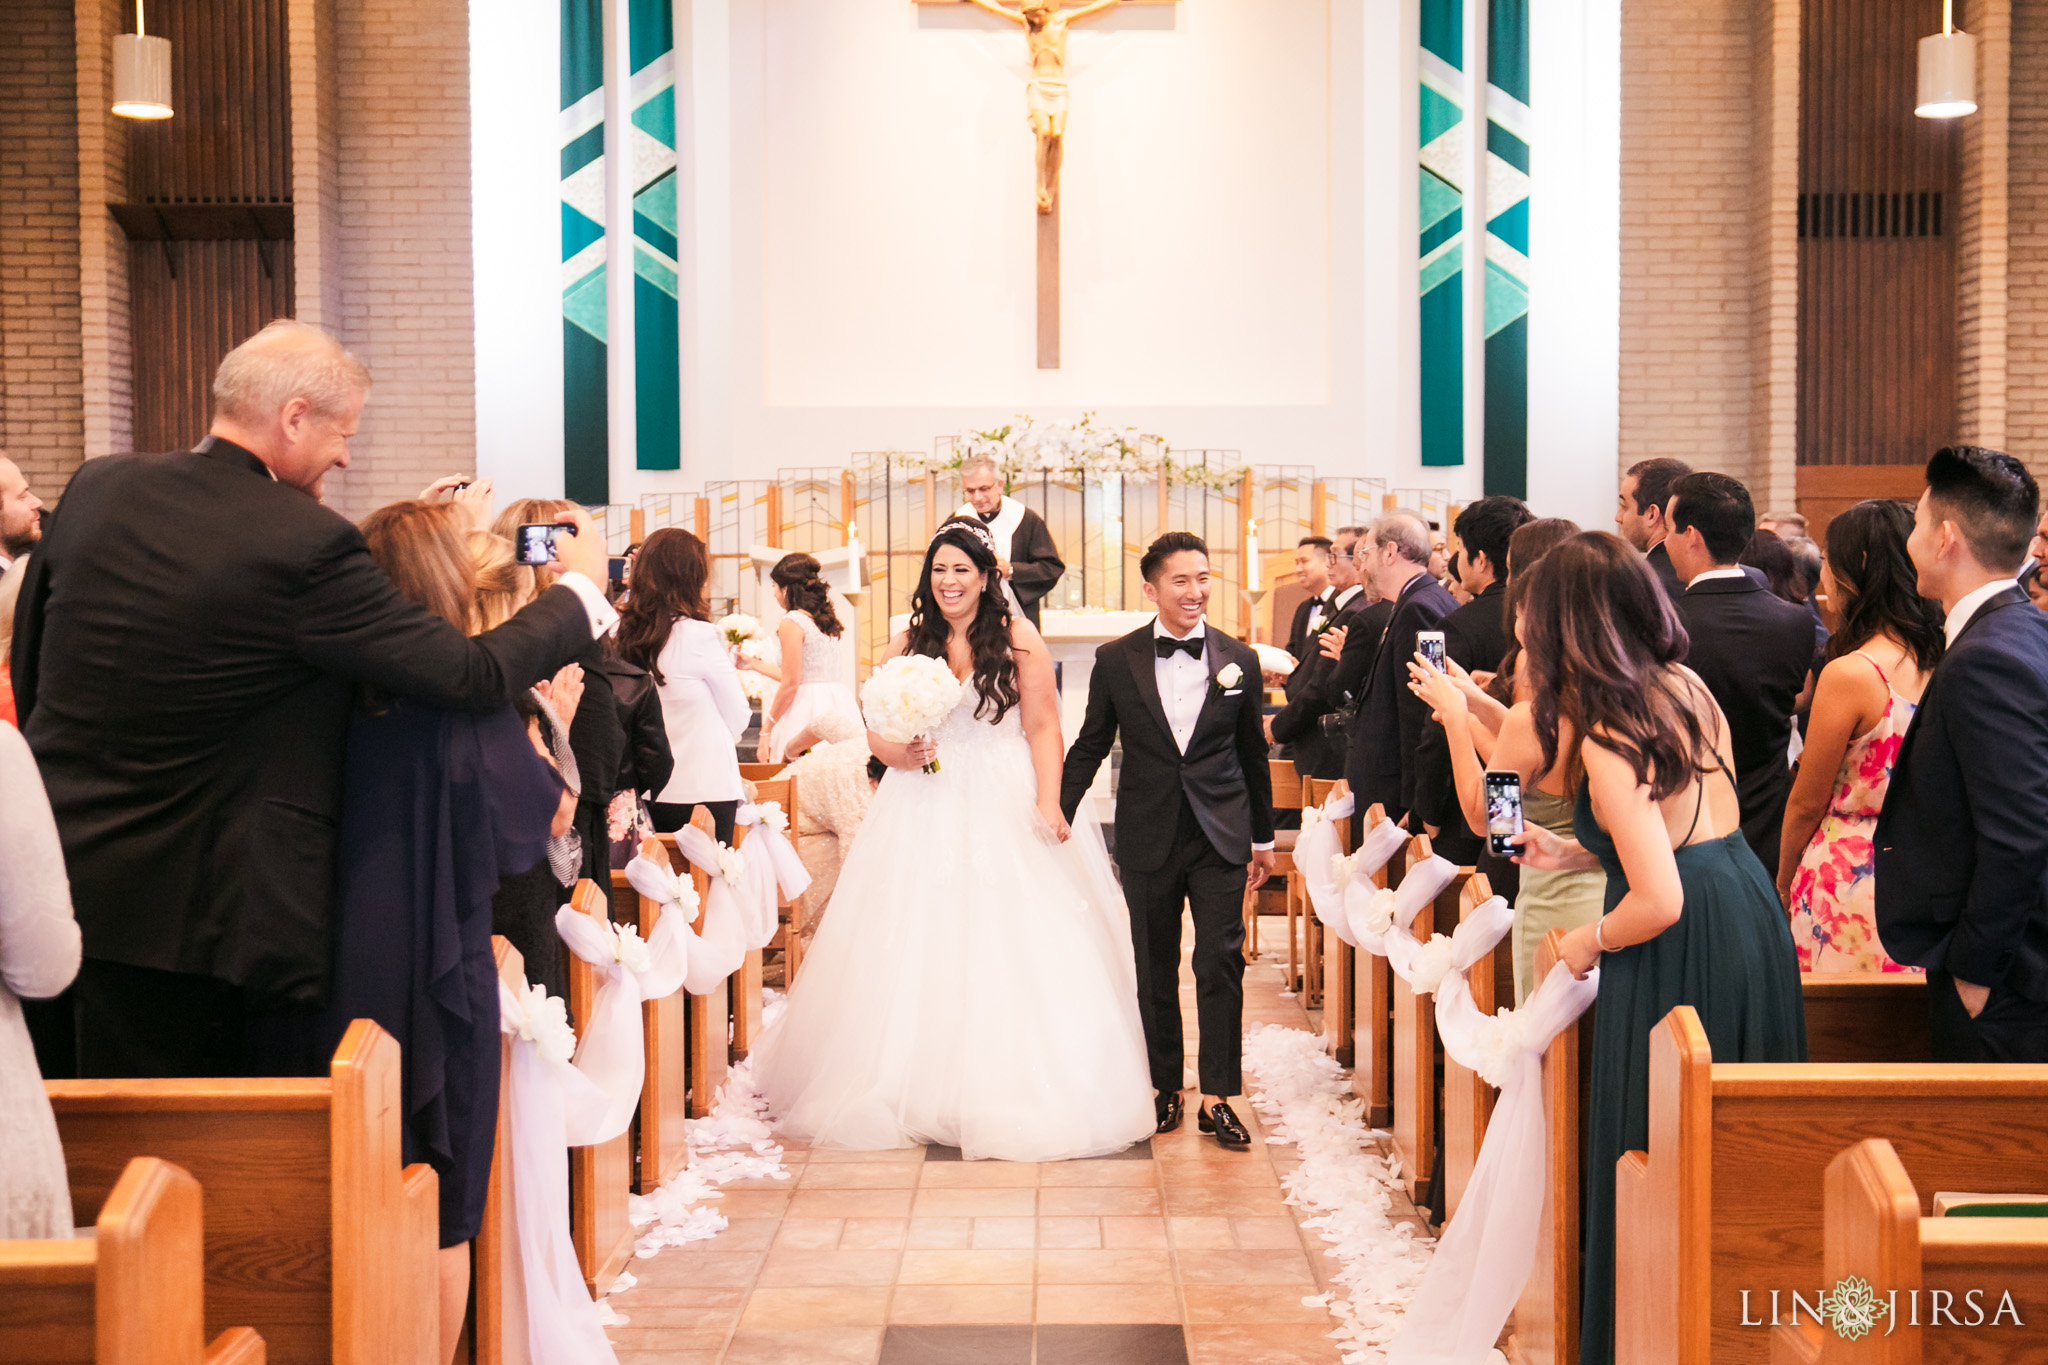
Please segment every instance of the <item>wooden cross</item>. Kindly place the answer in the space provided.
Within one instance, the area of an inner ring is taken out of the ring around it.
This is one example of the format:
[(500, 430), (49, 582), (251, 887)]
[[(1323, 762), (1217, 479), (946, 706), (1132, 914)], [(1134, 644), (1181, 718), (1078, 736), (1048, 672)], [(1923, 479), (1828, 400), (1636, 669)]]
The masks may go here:
[(970, 4), (1025, 28), (1033, 73), (1027, 84), (1028, 116), (1037, 139), (1037, 220), (1036, 243), (1037, 287), (1037, 364), (1040, 369), (1060, 368), (1060, 285), (1059, 180), (1068, 97), (1065, 67), (1067, 26), (1122, 4), (1173, 4), (1177, 0), (1084, 0), (1068, 6), (1065, 0), (1021, 0), (1015, 10), (997, 0), (915, 0), (920, 4)]

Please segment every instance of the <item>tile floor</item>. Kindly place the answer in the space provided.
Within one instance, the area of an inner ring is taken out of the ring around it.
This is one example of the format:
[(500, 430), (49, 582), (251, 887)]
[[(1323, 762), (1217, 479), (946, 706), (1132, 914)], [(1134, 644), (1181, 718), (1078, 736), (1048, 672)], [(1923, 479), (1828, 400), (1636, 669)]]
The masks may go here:
[[(1196, 1134), (1192, 1113), (1181, 1131), (1118, 1158), (1044, 1164), (965, 1162), (944, 1149), (865, 1152), (788, 1150), (791, 1180), (730, 1184), (720, 1206), (731, 1226), (717, 1238), (631, 1264), (639, 1283), (612, 1301), (631, 1322), (611, 1331), (622, 1365), (1257, 1365), (1333, 1365), (1339, 1359), (1328, 1313), (1300, 1302), (1324, 1289), (1333, 1264), (1283, 1199), (1279, 1179), (1295, 1159), (1291, 1147), (1265, 1145), (1254, 1110), (1237, 1105), (1255, 1135), (1250, 1152), (1230, 1153)], [(1283, 921), (1269, 919), (1261, 935), (1268, 952), (1247, 969), (1245, 1023), (1319, 1027), (1282, 988)], [(1183, 1007), (1194, 1049), (1192, 981), (1183, 963)]]

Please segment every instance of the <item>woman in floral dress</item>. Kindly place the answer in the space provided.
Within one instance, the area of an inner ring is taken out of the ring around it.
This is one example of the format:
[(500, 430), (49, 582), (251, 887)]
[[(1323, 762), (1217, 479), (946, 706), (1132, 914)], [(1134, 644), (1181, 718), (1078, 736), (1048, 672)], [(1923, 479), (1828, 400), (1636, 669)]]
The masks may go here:
[(1919, 596), (1905, 543), (1914, 521), (1909, 505), (1891, 500), (1867, 500), (1830, 520), (1821, 586), (1839, 617), (1816, 688), (1803, 752), (1783, 825), (1778, 877), (1802, 971), (1910, 971), (1891, 960), (1878, 939), (1875, 920), (1872, 836), (1900, 744), (1945, 641), (1940, 606)]

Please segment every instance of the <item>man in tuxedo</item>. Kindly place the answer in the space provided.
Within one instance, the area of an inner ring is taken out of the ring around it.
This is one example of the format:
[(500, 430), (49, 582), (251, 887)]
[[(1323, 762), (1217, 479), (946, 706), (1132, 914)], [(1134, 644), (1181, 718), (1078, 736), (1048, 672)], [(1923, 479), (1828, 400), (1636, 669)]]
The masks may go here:
[(44, 504), (35, 496), (16, 462), (0, 454), (0, 573), (4, 573), (15, 560), (30, 553), (42, 534), (41, 511)]
[(1381, 595), (1391, 606), (1384, 637), (1373, 658), (1352, 722), (1345, 772), (1357, 805), (1356, 821), (1373, 803), (1382, 805), (1390, 818), (1403, 818), (1413, 804), (1416, 769), (1413, 761), (1430, 708), (1410, 691), (1407, 664), (1416, 651), (1419, 631), (1435, 629), (1458, 605), (1449, 592), (1426, 572), (1432, 547), (1427, 526), (1418, 515), (1397, 511), (1380, 516), (1372, 525), (1369, 565)]
[(1338, 531), (1338, 544), (1350, 547), (1332, 559), (1343, 559), (1361, 592), (1352, 602), (1353, 614), (1323, 632), (1319, 648), (1336, 665), (1326, 681), (1338, 707), (1347, 714), (1355, 710), (1371, 671), (1395, 604), (1381, 596), (1372, 566), (1371, 528), (1349, 526)]
[(1722, 474), (1695, 473), (1675, 481), (1666, 514), (1668, 533), (1662, 545), (1687, 586), (1674, 605), (1692, 641), (1686, 663), (1700, 676), (1728, 719), (1743, 835), (1767, 871), (1775, 876), (1783, 816), (1791, 786), (1789, 743), (1796, 700), (1805, 689), (1814, 661), (1814, 622), (1807, 609), (1777, 596), (1746, 573), (1738, 559), (1756, 529), (1749, 491), (1739, 481)]
[(1288, 680), (1287, 705), (1266, 719), (1268, 741), (1286, 745), (1299, 775), (1305, 778), (1336, 779), (1343, 775), (1344, 754), (1340, 736), (1331, 733), (1323, 721), (1339, 713), (1343, 699), (1336, 689), (1337, 657), (1321, 648), (1321, 638), (1331, 631), (1344, 631), (1356, 625), (1373, 604), (1359, 583), (1354, 551), (1363, 533), (1358, 527), (1341, 528), (1333, 540), (1327, 576), (1332, 594), (1328, 614), (1318, 620), (1304, 643), (1302, 661)]
[(957, 515), (977, 517), (987, 525), (998, 549), (998, 570), (1005, 577), (1026, 618), (1036, 627), (1040, 624), (1040, 603), (1062, 576), (1065, 568), (1043, 516), (1003, 492), (1003, 479), (993, 460), (978, 456), (963, 463), (959, 477), (967, 501)]
[(1447, 656), (1469, 672), (1492, 672), (1498, 669), (1507, 650), (1504, 622), (1508, 545), (1514, 532), (1535, 517), (1522, 500), (1508, 495), (1481, 498), (1462, 510), (1454, 526), (1462, 551), (1459, 562), (1461, 585), (1472, 598), (1442, 620)]
[(1685, 582), (1673, 566), (1664, 543), (1669, 530), (1665, 515), (1673, 484), (1693, 471), (1685, 462), (1669, 458), (1655, 458), (1637, 462), (1624, 473), (1619, 490), (1615, 520), (1617, 532), (1645, 557), (1674, 604), (1685, 590)]
[(283, 320), (236, 348), (219, 367), (211, 432), (195, 451), (90, 459), (76, 472), (22, 585), (11, 658), (22, 729), (39, 763), (64, 849), (85, 958), (73, 989), (77, 1065), (82, 1076), (230, 1076), (240, 1071), (243, 1033), (262, 1012), (316, 1006), (325, 999), (343, 752), (354, 683), (456, 710), (494, 711), (569, 661), (617, 619), (601, 595), (605, 548), (585, 513), (564, 514), (576, 533), (559, 537), (560, 581), (510, 622), (474, 640), (399, 595), (352, 524), (319, 502), (326, 471), (344, 467), (369, 386), (365, 368), (317, 328)]
[(1331, 603), (1334, 593), (1331, 571), (1332, 539), (1324, 536), (1308, 536), (1298, 542), (1294, 560), (1298, 580), (1308, 594), (1297, 606), (1291, 623), (1286, 649), (1299, 665), (1306, 663), (1314, 649), (1309, 640), (1327, 620), (1332, 610)]
[(1158, 1132), (1170, 1132), (1181, 1124), (1184, 1057), (1179, 978), (1182, 907), (1192, 912), (1199, 1038), (1200, 1130), (1230, 1149), (1249, 1146), (1249, 1132), (1227, 1102), (1242, 1092), (1243, 897), (1265, 881), (1274, 864), (1270, 777), (1261, 714), (1260, 670), (1255, 650), (1205, 625), (1204, 615), (1211, 588), (1206, 544), (1192, 533), (1172, 532), (1155, 539), (1140, 561), (1145, 596), (1159, 612), (1154, 622), (1097, 650), (1084, 722), (1064, 764), (1061, 805), (1069, 821), (1120, 733), (1123, 749), (1115, 816), (1115, 854), (1130, 915), (1140, 1004), (1157, 1104)]
[(1927, 969), (1933, 1058), (1946, 1062), (2048, 1062), (2048, 823), (2041, 810), (2048, 783), (2048, 616), (2033, 608), (2015, 581), (2040, 507), (2036, 482), (2020, 462), (2001, 452), (1965, 446), (1942, 449), (1930, 460), (1908, 547), (1922, 595), (1940, 601), (1946, 613), (1947, 650), (1931, 676), (1898, 752), (1875, 832), (1875, 914), (1880, 940), (1894, 960)]

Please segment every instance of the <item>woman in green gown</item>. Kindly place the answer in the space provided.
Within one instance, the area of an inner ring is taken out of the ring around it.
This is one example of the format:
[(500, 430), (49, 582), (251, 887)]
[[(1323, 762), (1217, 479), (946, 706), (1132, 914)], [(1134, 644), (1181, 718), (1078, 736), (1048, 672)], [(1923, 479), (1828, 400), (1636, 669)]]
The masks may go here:
[[(1651, 1031), (1679, 1004), (1695, 1008), (1719, 1062), (1793, 1062), (1807, 1058), (1795, 947), (1772, 881), (1743, 839), (1730, 767), (1728, 724), (1702, 682), (1683, 664), (1689, 639), (1650, 571), (1624, 541), (1607, 533), (1584, 533), (1556, 548), (1532, 570), (1519, 623), (1535, 726), (1548, 765), (1562, 759), (1576, 793), (1573, 841), (1532, 825), (1520, 836), (1523, 864), (1543, 869), (1600, 868), (1606, 873), (1605, 915), (1564, 938), (1565, 962), (1580, 976), (1597, 963), (1602, 971), (1593, 1031), (1584, 1227), (1581, 1365), (1607, 1365), (1613, 1358), (1615, 1167), (1623, 1152), (1648, 1148), (1648, 1042)], [(1581, 739), (1560, 755), (1560, 730)]]

